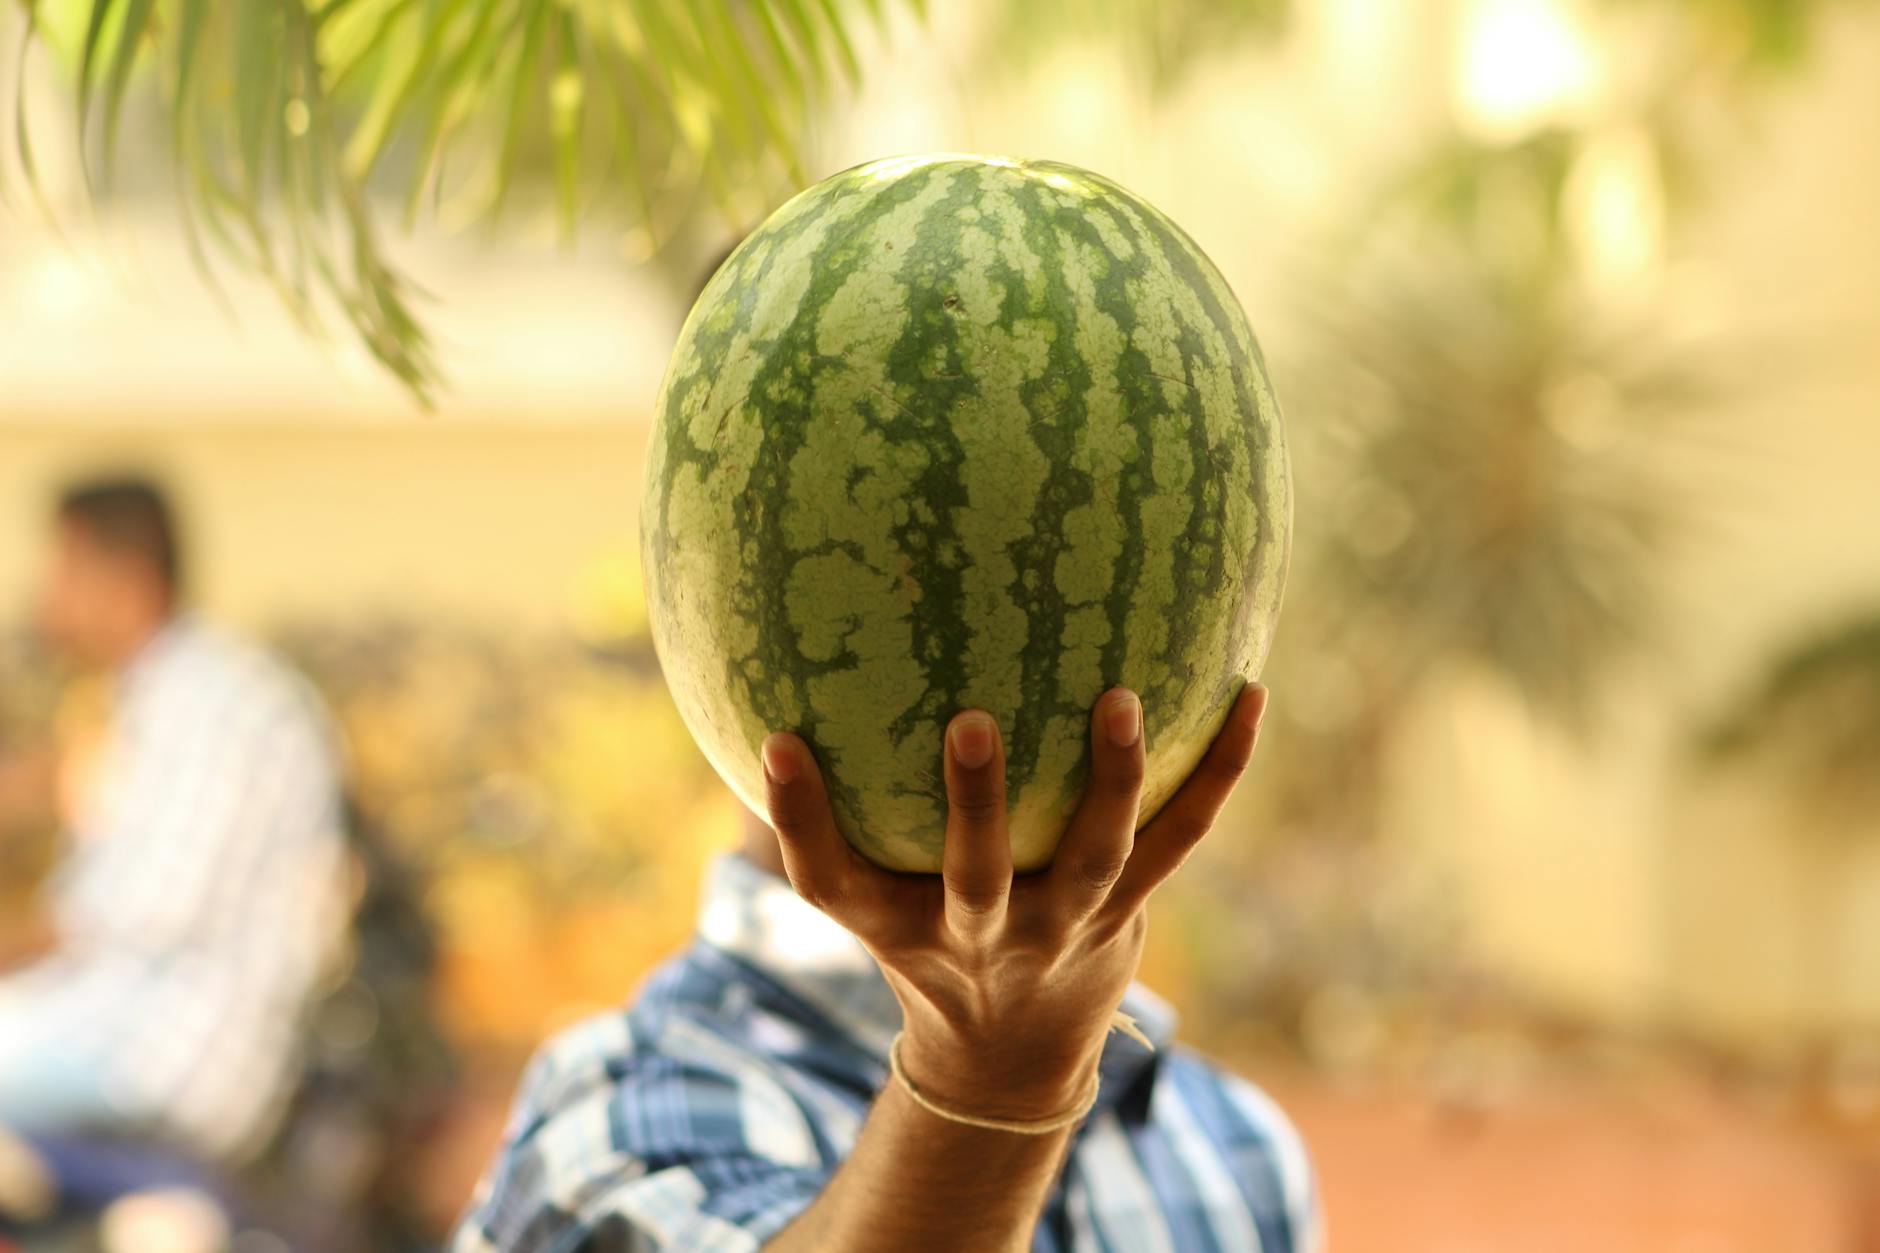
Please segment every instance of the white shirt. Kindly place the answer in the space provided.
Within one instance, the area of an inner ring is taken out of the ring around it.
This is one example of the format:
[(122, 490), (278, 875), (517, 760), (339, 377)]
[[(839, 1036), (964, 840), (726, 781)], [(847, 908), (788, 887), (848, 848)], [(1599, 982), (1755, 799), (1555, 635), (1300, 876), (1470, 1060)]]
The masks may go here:
[(238, 1157), (264, 1140), (296, 1078), (296, 1045), (302, 1009), (343, 927), (341, 800), (334, 740), (312, 692), (296, 675), (260, 651), (185, 616), (164, 627), (121, 676), (111, 743), (67, 860), (53, 882), (53, 909), (62, 942), (57, 955), (0, 985), (0, 1065), (8, 1048), (60, 1047), (96, 1067), (103, 1088), (131, 1125), (152, 1127), (214, 1157)]

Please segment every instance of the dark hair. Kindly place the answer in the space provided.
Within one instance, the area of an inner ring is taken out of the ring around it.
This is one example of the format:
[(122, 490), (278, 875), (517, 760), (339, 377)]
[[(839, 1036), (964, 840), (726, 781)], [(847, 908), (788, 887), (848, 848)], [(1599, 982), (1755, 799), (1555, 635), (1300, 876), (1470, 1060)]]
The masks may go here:
[(62, 521), (75, 526), (107, 552), (146, 564), (160, 579), (173, 600), (181, 589), (183, 571), (175, 518), (163, 489), (150, 480), (133, 477), (84, 480), (65, 487), (58, 497), (56, 516)]

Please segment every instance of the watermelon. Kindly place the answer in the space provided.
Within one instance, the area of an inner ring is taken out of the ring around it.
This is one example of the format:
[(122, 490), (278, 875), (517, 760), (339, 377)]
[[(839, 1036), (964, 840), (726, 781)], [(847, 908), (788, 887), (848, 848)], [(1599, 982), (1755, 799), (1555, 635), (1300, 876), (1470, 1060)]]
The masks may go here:
[(1194, 242), (1162, 213), (1108, 179), (1066, 164), (949, 154), (880, 160), (828, 178), (787, 202), (741, 244), (709, 282), (682, 328), (657, 403), (643, 497), (641, 553), (654, 643), (679, 710), (710, 762), (745, 803), (765, 813), (760, 744), (773, 729), (798, 732), (816, 754), (843, 837), (880, 866), (907, 871), (938, 871), (947, 816), (941, 754), (945, 722), (966, 707), (990, 710), (1005, 737), (1012, 855), (1021, 871), (1047, 864), (1087, 781), (1089, 708), (1109, 686), (1126, 683), (1143, 697), (1148, 765), (1141, 819), (1146, 822), (1196, 767), (1244, 683), (1260, 671), (1274, 630), (1289, 554), (1291, 487), (1279, 412), (1255, 338), (1228, 284)]

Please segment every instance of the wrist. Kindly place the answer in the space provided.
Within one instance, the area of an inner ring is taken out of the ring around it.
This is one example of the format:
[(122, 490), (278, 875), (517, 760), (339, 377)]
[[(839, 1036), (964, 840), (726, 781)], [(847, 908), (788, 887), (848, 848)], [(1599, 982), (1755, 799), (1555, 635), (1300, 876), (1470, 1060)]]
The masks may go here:
[(1087, 1099), (1103, 1047), (1101, 1037), (1092, 1043), (1056, 1041), (1042, 1048), (1025, 1041), (970, 1041), (944, 1029), (918, 1028), (910, 1024), (901, 1037), (898, 1050), (905, 1078), (929, 1100), (959, 1114), (1004, 1121), (1030, 1122), (1058, 1117)]

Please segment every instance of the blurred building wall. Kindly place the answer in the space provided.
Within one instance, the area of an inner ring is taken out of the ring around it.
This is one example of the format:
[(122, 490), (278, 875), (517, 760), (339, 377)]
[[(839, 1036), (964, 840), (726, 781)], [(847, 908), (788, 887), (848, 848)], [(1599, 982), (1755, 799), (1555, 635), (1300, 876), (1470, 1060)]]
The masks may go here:
[(223, 417), (157, 427), (64, 422), (0, 423), (0, 612), (11, 616), (30, 596), (49, 491), (72, 473), (128, 466), (155, 470), (175, 487), (186, 516), (202, 607), (256, 627), (294, 618), (352, 619), (377, 615), (434, 616), (500, 626), (567, 626), (586, 570), (634, 543), (645, 429), (643, 423), (511, 424), (418, 421), (371, 428), (317, 422), (238, 423)]

